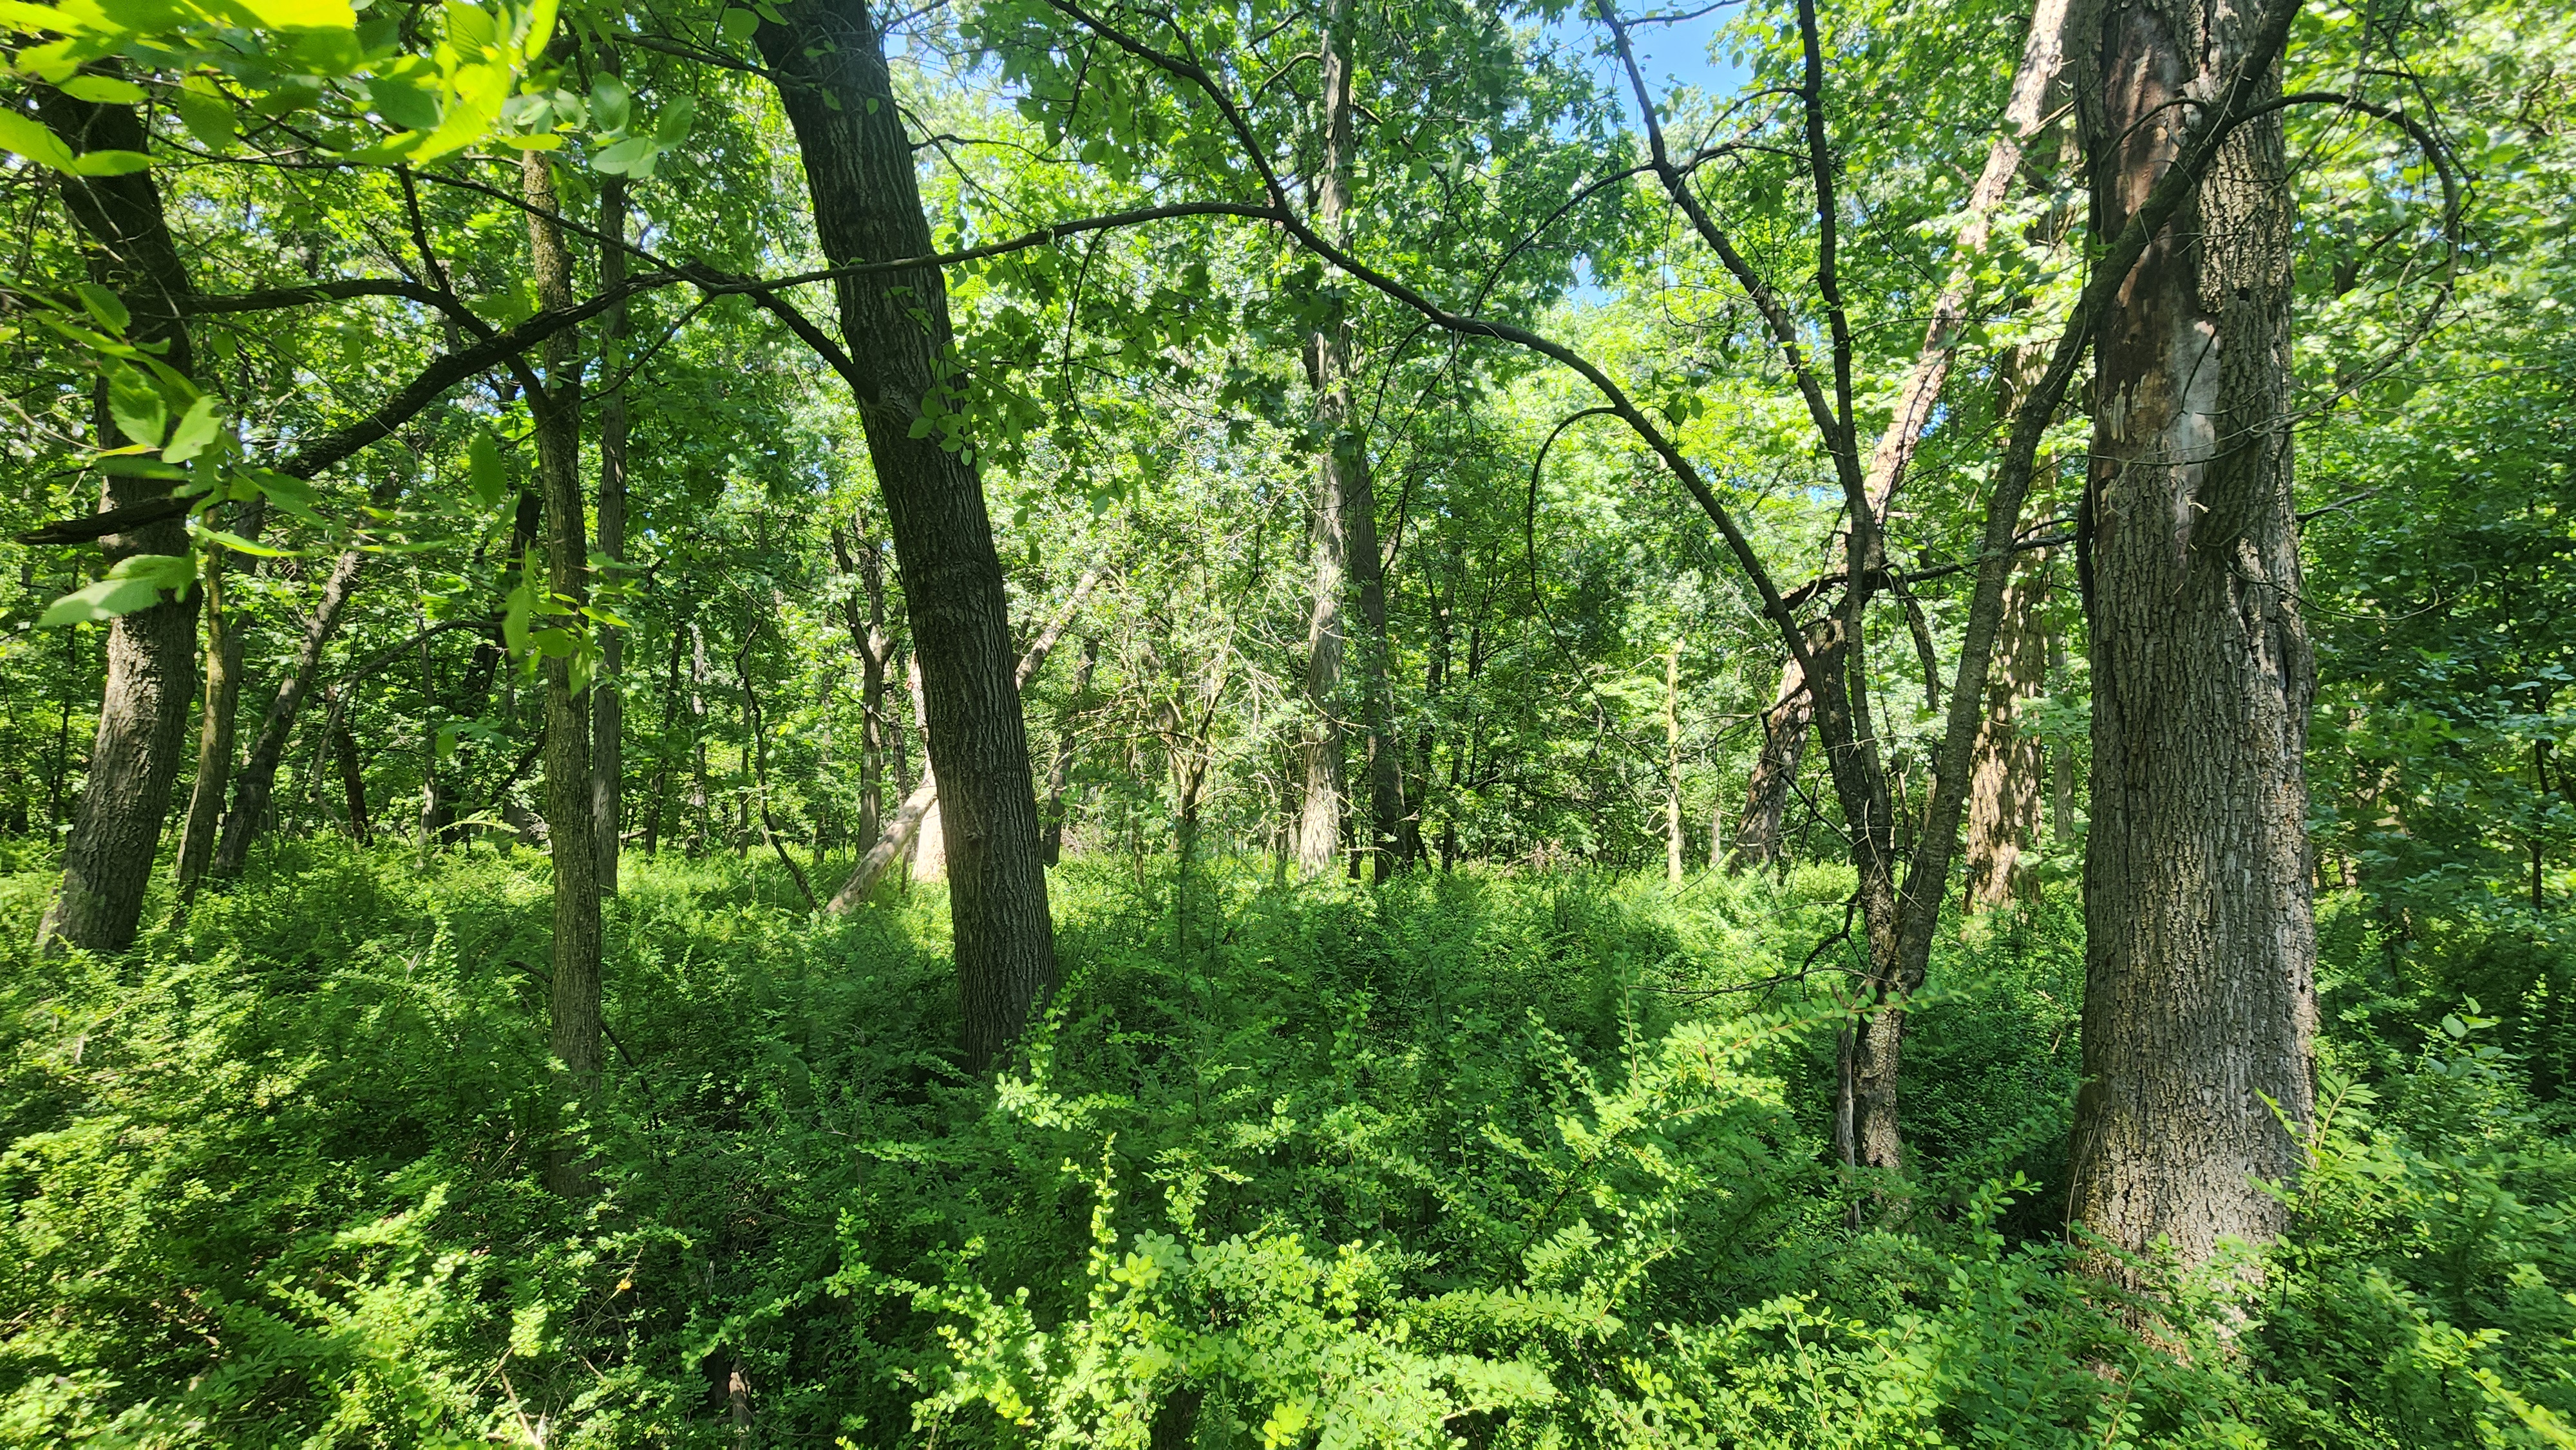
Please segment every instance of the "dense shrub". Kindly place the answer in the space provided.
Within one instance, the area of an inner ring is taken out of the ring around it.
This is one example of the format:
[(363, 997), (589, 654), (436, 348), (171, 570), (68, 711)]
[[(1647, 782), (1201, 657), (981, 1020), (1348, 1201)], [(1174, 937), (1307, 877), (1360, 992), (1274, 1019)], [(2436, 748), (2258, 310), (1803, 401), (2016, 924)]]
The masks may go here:
[(610, 914), (611, 1088), (588, 1123), (602, 1192), (572, 1205), (536, 1188), (532, 1151), (545, 1135), (542, 861), (475, 852), (416, 872), (408, 858), (302, 845), (116, 960), (28, 956), (40, 875), (0, 880), (9, 941), (0, 1037), (0, 1444), (797, 1445), (2566, 1445), (2576, 1416), (2576, 1170), (2519, 1049), (2466, 1002), (2414, 1033), (2383, 994), (2330, 1044), (2329, 1117), (2298, 1195), (2300, 1230), (2254, 1279), (2219, 1276), (2122, 1299), (2061, 1242), (2056, 1176), (2074, 1078), (2081, 928), (2069, 902), (1970, 923), (1945, 947), (1911, 1041), (1905, 1104), (1916, 1160), (1905, 1182), (1850, 1183), (1830, 1166), (1825, 1130), (1843, 877), (1813, 870), (1784, 883), (1426, 874), (1383, 890), (1281, 888), (1221, 868), (1189, 885), (1075, 861), (1055, 878), (1068, 981), (1026, 1063), (991, 1085), (957, 1073), (940, 903), (928, 896), (825, 923), (782, 909), (779, 885), (732, 861), (644, 865)]

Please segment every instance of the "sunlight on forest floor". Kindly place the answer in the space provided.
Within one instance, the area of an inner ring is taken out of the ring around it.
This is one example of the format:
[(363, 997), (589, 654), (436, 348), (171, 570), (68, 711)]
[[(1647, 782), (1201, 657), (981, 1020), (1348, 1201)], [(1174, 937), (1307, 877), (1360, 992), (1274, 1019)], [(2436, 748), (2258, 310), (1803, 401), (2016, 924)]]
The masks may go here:
[[(620, 1054), (583, 1128), (604, 1193), (572, 1205), (537, 1187), (531, 1149), (545, 1134), (542, 858), (477, 851), (418, 873), (408, 854), (306, 842), (146, 940), (131, 960), (36, 962), (24, 948), (48, 881), (33, 859), (0, 881), (9, 948), (0, 1174), (0, 1444), (710, 1443), (997, 1444), (1433, 1444), (1466, 1425), (1470, 1444), (2390, 1444), (2544, 1444), (2576, 1415), (2569, 1153), (2563, 1113), (2535, 1106), (2477, 1021), (2389, 1052), (2377, 1096), (2346, 1086), (2261, 1290), (2175, 1284), (2138, 1322), (2059, 1245), (2057, 1186), (2074, 1065), (2079, 926), (2063, 899), (1978, 925), (1945, 947), (1909, 1045), (1907, 1180), (1852, 1184), (1828, 1164), (1834, 948), (1849, 873), (1810, 867), (1781, 882), (1468, 872), (1279, 892), (1264, 869), (1215, 871), (1176, 920), (1167, 869), (1139, 883), (1123, 861), (1073, 860), (1053, 878), (1067, 982), (1026, 1070), (990, 1087), (959, 1079), (937, 892), (821, 922), (784, 907), (784, 873), (728, 859), (633, 861), (610, 915), (606, 1013)], [(2346, 1030), (2327, 1057), (2347, 1070), (2372, 1049)]]

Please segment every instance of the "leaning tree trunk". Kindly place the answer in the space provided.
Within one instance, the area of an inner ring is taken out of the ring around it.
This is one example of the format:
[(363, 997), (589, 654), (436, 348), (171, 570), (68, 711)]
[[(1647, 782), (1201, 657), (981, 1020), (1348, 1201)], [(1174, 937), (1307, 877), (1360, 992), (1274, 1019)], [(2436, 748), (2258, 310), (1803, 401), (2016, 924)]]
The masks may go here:
[[(63, 853), (62, 885), (38, 927), (40, 950), (124, 951), (135, 938), (160, 836), (185, 748), (185, 727), (197, 676), (195, 650), (198, 595), (191, 592), (118, 617), (109, 623), (106, 679), (85, 789)], [(149, 170), (114, 176), (56, 178), (68, 210), (81, 231), (90, 277), (119, 296), (131, 316), (130, 341), (164, 345), (159, 360), (183, 374), (192, 371), (190, 336), (180, 317), (193, 287), (168, 229), (160, 193)], [(148, 150), (143, 122), (129, 106), (90, 103), (38, 85), (40, 119), (75, 153)], [(136, 555), (184, 555), (191, 547), (183, 522), (173, 519), (104, 536), (99, 541), (110, 565)], [(109, 512), (167, 497), (170, 481), (111, 474), (105, 482), (100, 509)], [(116, 444), (115, 428), (102, 407), (97, 421), (102, 447)]]
[(2036, 881), (2022, 858), (2038, 832), (2044, 763), (2039, 740), (2017, 722), (2023, 704), (2038, 697), (2044, 686), (2049, 646), (2045, 616), (2047, 552), (2036, 551), (2024, 557), (2014, 582), (2004, 596), (2004, 611), (1996, 645), (1996, 666), (1988, 676), (1984, 709), (1972, 757), (1967, 808), (1965, 857), (1968, 908), (1981, 911), (2036, 897)]
[[(932, 753), (938, 761), (967, 1063), (980, 1072), (1006, 1052), (1056, 982), (1056, 964), (1024, 718), (1014, 680), (1007, 600), (977, 468), (968, 450), (952, 447), (930, 414), (943, 414), (942, 373), (954, 364), (944, 279), (936, 266), (844, 276), (835, 283), (848, 357), (839, 360), (856, 395), (902, 572), (914, 649), (922, 665)], [(755, 33), (799, 142), (822, 249), (834, 266), (922, 257), (933, 251), (908, 140), (872, 16), (862, 0), (789, 0)]]
[(1665, 820), (1666, 834), (1666, 874), (1669, 882), (1678, 883), (1684, 878), (1685, 833), (1682, 799), (1678, 713), (1678, 670), (1679, 646), (1677, 642), (1668, 653), (1664, 722), (1667, 743)]
[(867, 534), (864, 511), (848, 531), (836, 525), (829, 536), (842, 574), (858, 576), (866, 602), (864, 616), (856, 599), (843, 598), (844, 622), (861, 662), (862, 745), (858, 840), (873, 843), (880, 833), (883, 816), (887, 736), (885, 700), (888, 670), (895, 646), (885, 627), (885, 585), (881, 544)]
[[(594, 840), (588, 690), (575, 687), (572, 658), (557, 655), (543, 660), (546, 731), (544, 754), (547, 842), (554, 871), (550, 1054), (558, 1070), (554, 1088), (559, 1106), (567, 1109), (588, 1097), (600, 1072), (602, 1039), (600, 884)], [(585, 599), (589, 537), (580, 471), (580, 367), (572, 329), (550, 338), (545, 349), (544, 397), (533, 396), (548, 589), (575, 609)], [(522, 152), (522, 185), (529, 212), (532, 265), (541, 304), (550, 309), (571, 306), (571, 262), (563, 241), (551, 160), (541, 151)], [(572, 1145), (558, 1137), (547, 1149), (545, 1175), (548, 1189), (567, 1196), (588, 1190), (587, 1167)]]
[(1042, 853), (1045, 864), (1051, 868), (1060, 862), (1065, 823), (1065, 799), (1078, 750), (1077, 721), (1086, 706), (1098, 659), (1099, 637), (1086, 636), (1080, 665), (1063, 714), (1043, 811)]
[[(590, 757), (592, 833), (597, 889), (610, 896), (617, 891), (623, 818), (623, 629), (603, 623), (597, 626), (601, 650), (598, 674), (590, 696), (592, 736)], [(604, 314), (602, 366), (608, 386), (600, 408), (599, 477), (596, 527), (598, 552), (607, 559), (621, 560), (625, 552), (629, 423), (626, 385), (628, 310), (621, 301)], [(599, 265), (601, 290), (612, 290), (624, 281), (627, 260), (621, 247), (627, 224), (626, 180), (612, 175), (601, 181), (599, 232), (603, 240)]]
[(305, 629), (294, 661), (264, 717), (262, 727), (237, 776), (209, 873), (219, 880), (238, 879), (246, 868), (248, 854), (269, 813), (276, 777), (303, 701), (315, 683), (322, 654), (333, 637), (357, 584), (364, 555), (353, 548), (340, 554)]
[(1763, 742), (1748, 783), (1746, 804), (1727, 863), (1729, 872), (1764, 869), (1782, 860), (1782, 832), (1786, 809), (1804, 753), (1813, 713), (1813, 699), (1798, 661), (1793, 657), (1784, 666), (1779, 691), (1761, 717)]
[[(1907, 1002), (1925, 980), (1961, 799), (1960, 766), (1945, 762), (1934, 781), (1931, 816), (1900, 891), (1892, 887), (1895, 835), (1868, 710), (1861, 602), (1869, 571), (1883, 566), (1883, 530), (1890, 506), (1941, 392), (1964, 334), (1965, 311), (1994, 218), (2009, 196), (2026, 148), (2047, 120), (2047, 100), (2064, 65), (2069, 0), (2042, 0), (2034, 5), (2000, 129), (1971, 193), (1959, 237), (1959, 253), (1863, 482), (1871, 548), (1852, 547), (1847, 571), (1854, 601), (1844, 622), (1842, 660), (1851, 673), (1816, 682), (1820, 712), (1828, 712), (1829, 758), (1848, 817), (1858, 804), (1872, 815), (1869, 824), (1851, 823), (1872, 971), (1865, 991), (1873, 1010), (1843, 1040), (1837, 1122), (1848, 1125), (1845, 1159), (1888, 1171), (1900, 1168), (1899, 1071)], [(2016, 524), (2021, 498), (2012, 495), (2007, 529)]]
[[(201, 709), (197, 766), (174, 865), (174, 880), (183, 901), (191, 900), (211, 860), (232, 770), (245, 642), (225, 596), (226, 559), (218, 555), (207, 572), (205, 671)], [(234, 525), (244, 538), (256, 539), (261, 529), (264, 500), (255, 499), (243, 507)]]
[[(2194, 193), (2130, 273), (2096, 340), (2095, 426), (2081, 535), (2094, 691), (2082, 1076), (2073, 1136), (2070, 1214), (2114, 1249), (2139, 1253), (2168, 1238), (2186, 1265), (2209, 1260), (2222, 1238), (2264, 1242), (2285, 1227), (2289, 1206), (2261, 1183), (2293, 1180), (2301, 1162), (2297, 1136), (2313, 1122), (2314, 931), (2308, 869), (2302, 758), (2313, 692), (2313, 661), (2302, 618), (2299, 543), (2291, 489), (2291, 200), (2278, 113), (2233, 131)], [(2111, 11), (2077, 47), (2096, 236), (2118, 228), (2177, 157), (2183, 131), (2234, 73), (2255, 21), (2230, 0), (2143, 0)]]

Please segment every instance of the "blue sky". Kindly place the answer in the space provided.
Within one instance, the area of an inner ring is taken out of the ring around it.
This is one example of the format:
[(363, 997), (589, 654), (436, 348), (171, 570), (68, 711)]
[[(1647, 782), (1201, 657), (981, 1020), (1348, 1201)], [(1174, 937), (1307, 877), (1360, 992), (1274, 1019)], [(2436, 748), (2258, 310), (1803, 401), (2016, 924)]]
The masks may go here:
[[(1732, 92), (1745, 80), (1744, 70), (1710, 58), (1710, 43), (1735, 12), (1730, 8), (1678, 24), (1637, 26), (1631, 33), (1643, 73), (1658, 97), (1670, 91), (1676, 83), (1693, 86), (1716, 96)], [(1604, 34), (1597, 22), (1586, 23), (1570, 15), (1549, 29), (1569, 44), (1595, 45)], [(1627, 90), (1624, 78), (1608, 74), (1612, 62), (1606, 57), (1599, 62), (1607, 79), (1617, 80), (1623, 96)]]

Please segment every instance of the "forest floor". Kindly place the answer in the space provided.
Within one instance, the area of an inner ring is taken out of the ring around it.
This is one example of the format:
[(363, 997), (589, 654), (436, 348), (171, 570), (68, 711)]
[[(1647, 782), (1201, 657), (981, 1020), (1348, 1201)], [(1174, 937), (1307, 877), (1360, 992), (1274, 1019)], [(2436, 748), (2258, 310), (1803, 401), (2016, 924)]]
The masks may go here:
[(2082, 927), (2071, 889), (1952, 931), (1906, 1041), (1904, 1181), (1852, 1179), (1828, 1148), (1847, 873), (1803, 868), (1782, 881), (1468, 872), (1284, 890), (1262, 863), (1174, 878), (1169, 861), (1073, 860), (1052, 877), (1066, 983), (1022, 1070), (986, 1084), (958, 1074), (944, 899), (932, 888), (832, 921), (809, 916), (778, 869), (731, 858), (633, 860), (608, 916), (609, 1078), (572, 1120), (592, 1149), (597, 1195), (566, 1202), (537, 1186), (552, 1122), (544, 1044), (547, 879), (541, 856), (474, 850), (419, 868), (408, 851), (298, 842), (177, 922), (164, 899), (128, 957), (37, 961), (25, 946), (54, 879), (34, 852), (0, 868), (0, 1444), (1306, 1445), (2576, 1444), (2576, 1163), (2564, 1105), (2544, 1101), (2472, 1006), (2394, 1004), (2330, 962), (2326, 1102), (2293, 1238), (2241, 1273), (2120, 1296), (2061, 1241), (2059, 1185), (2078, 1059)]

